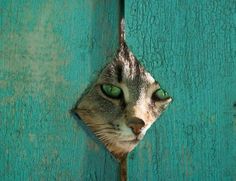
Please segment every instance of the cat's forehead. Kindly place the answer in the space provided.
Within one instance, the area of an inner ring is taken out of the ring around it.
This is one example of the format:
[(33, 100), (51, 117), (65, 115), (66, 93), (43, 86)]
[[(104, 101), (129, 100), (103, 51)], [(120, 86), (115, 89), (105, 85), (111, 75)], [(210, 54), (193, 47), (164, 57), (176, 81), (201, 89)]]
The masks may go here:
[(126, 62), (114, 61), (106, 67), (100, 76), (101, 81), (103, 81), (109, 83), (115, 82), (120, 83), (140, 84), (157, 84), (155, 80), (151, 75), (151, 74), (146, 71), (145, 70), (139, 63), (130, 62)]
[(142, 65), (138, 62), (136, 58), (132, 53), (127, 47), (125, 44), (119, 51), (115, 60), (109, 64), (107, 66), (104, 70), (101, 75), (101, 79), (105, 81), (106, 82), (108, 82), (113, 83), (111, 82), (125, 83), (137, 85), (138, 84), (139, 85), (143, 84), (148, 85), (153, 84), (158, 85), (158, 84), (155, 80), (151, 75), (151, 74), (146, 71)]

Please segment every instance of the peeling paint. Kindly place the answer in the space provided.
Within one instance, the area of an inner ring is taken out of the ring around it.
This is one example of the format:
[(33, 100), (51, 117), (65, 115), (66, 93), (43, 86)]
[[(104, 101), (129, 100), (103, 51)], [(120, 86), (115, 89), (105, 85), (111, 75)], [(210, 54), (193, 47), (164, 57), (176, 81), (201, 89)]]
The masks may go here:
[[(0, 3), (0, 76), (0, 176), (2, 180), (76, 180), (82, 176), (87, 177), (88, 173), (92, 173), (100, 180), (111, 180), (118, 177), (118, 164), (105, 152), (103, 147), (92, 144), (87, 145), (87, 141), (92, 141), (69, 113), (83, 89), (88, 86), (97, 73), (113, 54), (117, 45), (115, 38), (118, 31), (116, 21), (118, 15), (117, 1), (70, 1), (19, 1), (15, 3), (4, 1)], [(106, 167), (115, 171), (102, 175)], [(98, 153), (102, 159), (94, 159), (91, 167), (91, 158), (97, 158)]]

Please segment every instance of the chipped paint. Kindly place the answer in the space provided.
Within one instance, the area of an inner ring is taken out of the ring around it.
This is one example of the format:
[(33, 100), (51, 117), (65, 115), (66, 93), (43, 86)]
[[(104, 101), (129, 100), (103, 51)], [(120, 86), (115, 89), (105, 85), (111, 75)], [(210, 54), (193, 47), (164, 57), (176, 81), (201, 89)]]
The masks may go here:
[[(111, 180), (118, 177), (118, 164), (111, 158), (107, 152), (83, 130), (75, 119), (69, 113), (76, 100), (104, 65), (114, 53), (117, 43), (115, 39), (117, 13), (117, 1), (99, 1), (95, 2), (89, 1), (53, 1), (19, 1), (15, 3), (4, 1), (0, 3), (0, 79), (0, 172), (1, 180), (76, 180), (81, 177), (86, 178), (88, 174), (95, 175), (98, 180)], [(104, 174), (106, 168), (116, 171)], [(92, 160), (92, 168), (90, 158), (97, 158)]]

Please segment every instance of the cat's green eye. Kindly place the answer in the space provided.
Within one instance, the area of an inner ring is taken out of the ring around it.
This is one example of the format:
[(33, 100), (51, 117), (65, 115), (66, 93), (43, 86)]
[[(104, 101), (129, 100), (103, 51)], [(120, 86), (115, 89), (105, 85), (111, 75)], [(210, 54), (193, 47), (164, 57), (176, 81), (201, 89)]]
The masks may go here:
[(170, 97), (167, 92), (163, 89), (159, 88), (161, 89), (156, 90), (154, 93), (154, 98), (158, 100), (165, 100), (169, 98), (170, 98)]
[(122, 94), (122, 90), (120, 88), (110, 84), (103, 84), (102, 86), (101, 84), (101, 89), (103, 93), (107, 96), (111, 98), (120, 98), (120, 97)]

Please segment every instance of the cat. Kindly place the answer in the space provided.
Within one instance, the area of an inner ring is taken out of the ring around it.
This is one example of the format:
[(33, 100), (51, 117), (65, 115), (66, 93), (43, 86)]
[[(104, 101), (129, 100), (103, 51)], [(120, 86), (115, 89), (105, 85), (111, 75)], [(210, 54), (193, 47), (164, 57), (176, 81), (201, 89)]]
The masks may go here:
[(144, 137), (145, 133), (166, 108), (172, 99), (164, 89), (160, 88), (160, 86), (138, 61), (126, 44), (125, 41), (121, 41), (119, 49), (114, 60), (103, 69), (97, 81), (92, 86), (89, 91), (85, 94), (77, 104), (74, 110), (76, 113), (104, 144), (109, 151), (117, 158), (120, 159), (125, 155), (132, 151), (138, 143)]

